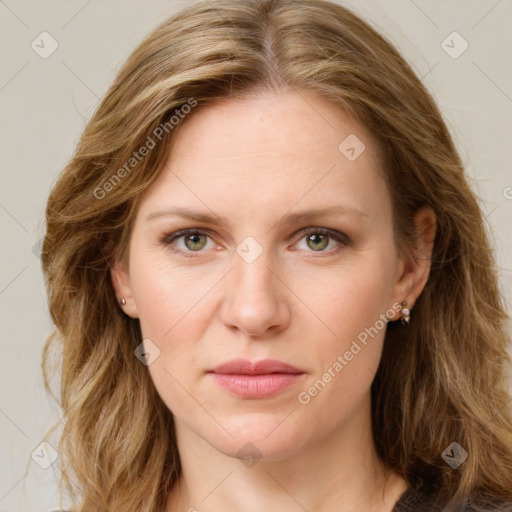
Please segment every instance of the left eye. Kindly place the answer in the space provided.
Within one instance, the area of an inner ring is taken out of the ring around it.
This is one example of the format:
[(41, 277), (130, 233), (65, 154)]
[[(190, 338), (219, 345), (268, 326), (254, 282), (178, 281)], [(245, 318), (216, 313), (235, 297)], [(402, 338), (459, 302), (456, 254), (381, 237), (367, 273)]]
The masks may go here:
[[(173, 246), (172, 250), (177, 253), (180, 253), (187, 257), (193, 257), (197, 255), (205, 248), (210, 237), (208, 232), (190, 229), (183, 230), (168, 234), (162, 238), (161, 243), (166, 246)], [(315, 252), (331, 252), (325, 250), (333, 240), (340, 246), (345, 246), (349, 244), (348, 237), (342, 233), (334, 230), (323, 228), (312, 228), (302, 232), (302, 237), (299, 242), (304, 240), (308, 248)], [(180, 238), (183, 243), (180, 249), (177, 242)]]
[(305, 240), (307, 247), (311, 249), (315, 252), (324, 252), (324, 249), (329, 245), (332, 240), (342, 244), (346, 244), (342, 237), (332, 233), (321, 230), (311, 231), (304, 236), (300, 241)]

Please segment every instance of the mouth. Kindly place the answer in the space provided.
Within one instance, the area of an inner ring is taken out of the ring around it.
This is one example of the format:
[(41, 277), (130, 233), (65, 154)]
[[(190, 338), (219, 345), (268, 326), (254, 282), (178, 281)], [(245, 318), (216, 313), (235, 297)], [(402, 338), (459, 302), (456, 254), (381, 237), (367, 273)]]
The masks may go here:
[(219, 385), (224, 389), (237, 396), (245, 398), (258, 399), (274, 396), (297, 383), (305, 375), (304, 371), (293, 366), (277, 360), (273, 360), (269, 359), (253, 362), (246, 360), (238, 359), (229, 361), (215, 367), (207, 372), (214, 380)]

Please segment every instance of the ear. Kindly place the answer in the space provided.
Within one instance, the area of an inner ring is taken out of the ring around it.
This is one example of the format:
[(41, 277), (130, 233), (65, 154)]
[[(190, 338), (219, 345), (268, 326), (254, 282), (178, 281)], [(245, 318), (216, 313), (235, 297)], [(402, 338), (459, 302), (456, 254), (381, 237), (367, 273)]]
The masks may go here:
[(431, 265), (431, 261), (437, 225), (435, 214), (431, 208), (427, 206), (423, 206), (416, 213), (414, 217), (416, 232), (415, 240), (411, 246), (410, 251), (400, 259), (399, 270), (394, 294), (395, 302), (403, 303), (405, 300), (407, 309), (411, 309), (422, 292), (427, 282), (430, 273)]
[[(139, 318), (135, 302), (133, 295), (131, 283), (129, 275), (129, 264), (127, 255), (122, 256), (114, 259), (110, 267), (110, 275), (112, 284), (120, 307), (124, 313), (133, 318)], [(122, 298), (127, 302), (124, 306), (120, 304)]]

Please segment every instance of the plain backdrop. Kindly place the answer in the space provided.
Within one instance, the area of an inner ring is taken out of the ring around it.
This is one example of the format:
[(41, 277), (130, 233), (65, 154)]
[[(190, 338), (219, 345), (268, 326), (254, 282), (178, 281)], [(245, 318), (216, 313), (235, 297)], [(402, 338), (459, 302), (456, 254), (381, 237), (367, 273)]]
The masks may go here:
[[(2, 379), (0, 402), (0, 511), (46, 512), (58, 506), (57, 486), (59, 459), (45, 469), (40, 465), (51, 461), (51, 448), (39, 445), (45, 432), (59, 417), (58, 407), (43, 392), (40, 363), (43, 344), (51, 329), (39, 257), (39, 244), (44, 232), (44, 208), (51, 186), (71, 155), (84, 127), (120, 66), (143, 37), (165, 18), (190, 2), (182, 1), (74, 0), (58, 1), (0, 0), (0, 44), (2, 48), (0, 74), (0, 155), (1, 161), (0, 218), (1, 234), (0, 305), (2, 314), (0, 372)], [(512, 301), (512, 191), (511, 154), (512, 95), (511, 86), (511, 29), (512, 2), (508, 0), (380, 0), (342, 2), (361, 15), (395, 44), (436, 98), (458, 146), (470, 180), (479, 197), (494, 241), (496, 258), (500, 269), (500, 283), (509, 307)], [(43, 58), (56, 45), (55, 52)]]

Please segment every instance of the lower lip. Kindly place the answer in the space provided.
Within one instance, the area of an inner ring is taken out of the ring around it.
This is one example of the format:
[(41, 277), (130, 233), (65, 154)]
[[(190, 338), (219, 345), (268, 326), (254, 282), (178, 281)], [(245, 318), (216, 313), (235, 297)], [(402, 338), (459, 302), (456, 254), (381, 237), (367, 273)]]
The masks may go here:
[(277, 373), (258, 375), (236, 374), (222, 374), (210, 373), (218, 384), (236, 395), (247, 398), (265, 398), (273, 396), (288, 388), (297, 382), (304, 374), (299, 374)]

